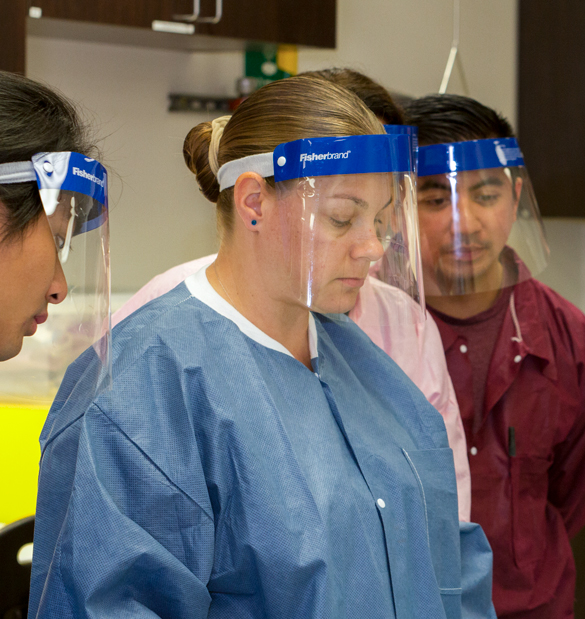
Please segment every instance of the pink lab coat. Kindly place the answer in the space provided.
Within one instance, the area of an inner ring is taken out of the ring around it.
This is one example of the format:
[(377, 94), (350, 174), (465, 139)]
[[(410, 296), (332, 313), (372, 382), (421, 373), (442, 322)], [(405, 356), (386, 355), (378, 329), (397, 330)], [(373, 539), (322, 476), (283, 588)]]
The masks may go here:
[[(443, 417), (454, 458), (458, 492), (459, 520), (469, 521), (471, 508), (471, 482), (465, 435), (452, 383), (448, 373), (440, 334), (432, 317), (427, 313), (426, 321), (417, 323), (399, 318), (405, 316), (407, 311), (396, 311), (397, 306), (408, 311), (407, 304), (414, 303), (405, 293), (369, 276), (360, 291), (356, 306), (350, 313), (350, 317), (369, 335), (373, 342), (385, 351), (411, 379)], [(112, 316), (112, 327), (148, 302), (164, 294), (193, 274), (214, 261), (217, 255), (211, 255), (175, 267), (155, 277), (142, 288)]]

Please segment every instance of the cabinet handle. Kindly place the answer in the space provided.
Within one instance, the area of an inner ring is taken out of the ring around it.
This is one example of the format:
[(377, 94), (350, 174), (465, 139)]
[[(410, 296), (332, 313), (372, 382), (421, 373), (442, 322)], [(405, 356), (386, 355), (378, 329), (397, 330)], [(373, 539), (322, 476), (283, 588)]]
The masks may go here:
[(196, 22), (198, 18), (200, 10), (200, 0), (194, 0), (193, 7), (193, 13), (189, 15), (185, 14), (183, 15), (174, 15), (173, 18), (178, 21), (186, 21), (192, 23)]
[(193, 5), (193, 13), (189, 15), (174, 15), (173, 18), (179, 21), (186, 21), (192, 23), (206, 23), (215, 24), (221, 21), (223, 9), (223, 0), (216, 0), (215, 16), (211, 17), (199, 17), (200, 11), (200, 0), (194, 0)]
[[(197, 23), (205, 23), (216, 24), (220, 21), (222, 17), (223, 7), (223, 0), (216, 0), (216, 4), (215, 15), (214, 17), (205, 17), (197, 19)], [(199, 0), (196, 1), (199, 2)]]

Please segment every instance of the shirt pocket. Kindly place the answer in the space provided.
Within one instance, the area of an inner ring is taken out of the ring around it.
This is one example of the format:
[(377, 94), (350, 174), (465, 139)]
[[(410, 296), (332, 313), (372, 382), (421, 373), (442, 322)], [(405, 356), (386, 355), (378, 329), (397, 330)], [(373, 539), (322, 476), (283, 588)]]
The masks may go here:
[(519, 456), (509, 457), (511, 492), (511, 512), (514, 561), (519, 569), (532, 565), (542, 560), (546, 549), (546, 515), (548, 470), (551, 464), (546, 458), (535, 456)]
[[(457, 492), (452, 450), (448, 448), (427, 450), (402, 450), (417, 480), (424, 506), (427, 530), (427, 541), (429, 545), (435, 574), (445, 608), (454, 606), (458, 607), (460, 603), (459, 598), (461, 594), (461, 567)], [(457, 616), (449, 612), (446, 616)]]

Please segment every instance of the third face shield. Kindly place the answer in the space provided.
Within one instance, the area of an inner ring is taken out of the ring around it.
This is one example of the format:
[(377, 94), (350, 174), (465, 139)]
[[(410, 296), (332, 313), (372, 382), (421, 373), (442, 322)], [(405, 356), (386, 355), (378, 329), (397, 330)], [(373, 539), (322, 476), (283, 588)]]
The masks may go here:
[(516, 284), (542, 271), (547, 264), (549, 252), (537, 204), (517, 141), (513, 138), (500, 138), (431, 145), (420, 148), (417, 188), (423, 265), (427, 295), (454, 295), (489, 291)]

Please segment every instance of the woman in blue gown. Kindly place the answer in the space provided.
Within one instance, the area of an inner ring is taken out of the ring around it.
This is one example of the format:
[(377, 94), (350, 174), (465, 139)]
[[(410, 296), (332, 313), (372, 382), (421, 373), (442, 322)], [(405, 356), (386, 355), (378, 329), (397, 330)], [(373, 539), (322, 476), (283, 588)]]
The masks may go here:
[[(442, 418), (392, 360), (344, 315), (352, 306), (370, 265), (384, 254), (378, 229), (388, 217), (380, 213), (391, 203), (378, 180), (393, 167), (381, 157), (357, 156), (362, 144), (390, 144), (382, 126), (354, 95), (326, 80), (299, 76), (269, 85), (248, 98), (227, 122), (202, 123), (185, 139), (185, 158), (205, 196), (217, 205), (221, 244), (217, 261), (125, 319), (113, 332), (113, 381), (96, 396), (86, 384), (96, 354), (91, 348), (69, 368), (41, 436), (42, 455), (30, 607), (30, 617), (317, 618), (426, 618), (491, 617), (491, 552), (478, 526), (458, 524), (455, 472)], [(302, 191), (276, 168), (289, 165), (329, 165), (323, 184), (307, 171)], [(293, 161), (296, 147), (314, 149)], [(172, 199), (165, 207), (172, 218)], [(362, 176), (350, 166), (362, 166)]]

